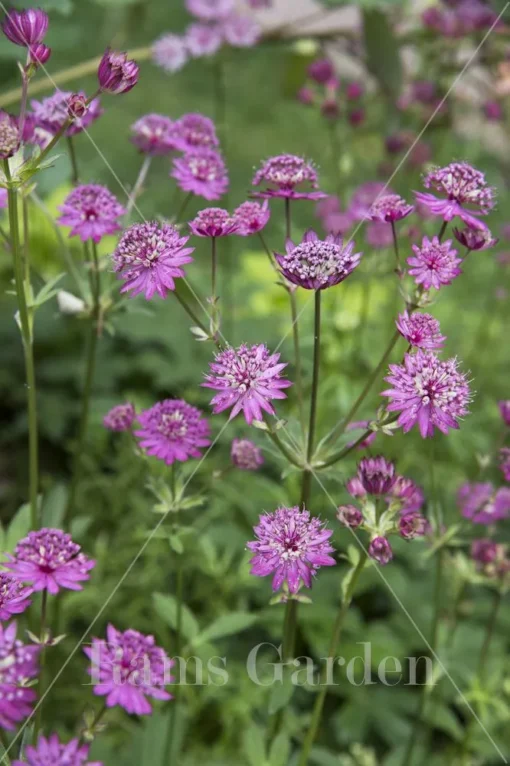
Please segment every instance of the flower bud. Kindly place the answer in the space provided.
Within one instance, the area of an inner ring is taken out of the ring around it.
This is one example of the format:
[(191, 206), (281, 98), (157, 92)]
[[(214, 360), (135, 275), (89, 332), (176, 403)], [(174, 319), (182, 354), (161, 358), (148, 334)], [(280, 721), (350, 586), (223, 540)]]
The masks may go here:
[(385, 537), (374, 537), (369, 546), (368, 551), (369, 556), (380, 564), (385, 566), (393, 557), (393, 553), (389, 542)]
[(66, 108), (68, 116), (73, 119), (81, 118), (87, 113), (88, 109), (87, 99), (84, 94), (77, 93), (73, 93), (67, 100)]
[(46, 33), (48, 26), (48, 17), (46, 13), (40, 9), (30, 9), (19, 11), (12, 9), (7, 15), (2, 24), (2, 29), (7, 38), (12, 42), (17, 45), (30, 48), (41, 43)]
[(349, 505), (339, 506), (337, 510), (337, 519), (344, 525), (351, 528), (357, 528), (363, 523), (363, 516), (360, 510), (350, 503)]
[(102, 58), (98, 70), (98, 79), (101, 90), (115, 94), (125, 93), (132, 89), (136, 84), (138, 80), (139, 68), (135, 61), (128, 59), (126, 53), (117, 52), (107, 49)]
[(30, 47), (29, 51), (30, 55), (30, 64), (36, 67), (43, 65), (48, 61), (51, 55), (51, 48), (42, 43), (40, 43)]

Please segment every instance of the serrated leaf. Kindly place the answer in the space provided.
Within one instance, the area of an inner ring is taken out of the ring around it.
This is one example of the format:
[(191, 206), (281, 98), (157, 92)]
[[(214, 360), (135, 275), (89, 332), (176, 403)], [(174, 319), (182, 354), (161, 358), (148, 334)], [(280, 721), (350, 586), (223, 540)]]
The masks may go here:
[(231, 612), (233, 613), (223, 615), (214, 620), (208, 627), (197, 636), (193, 642), (195, 647), (205, 642), (211, 642), (218, 639), (239, 633), (251, 626), (257, 619), (256, 615), (243, 612)]
[[(153, 593), (153, 599), (154, 607), (159, 616), (173, 629), (175, 630), (177, 626), (177, 617), (178, 607), (176, 599), (172, 595), (157, 593)], [(199, 626), (197, 621), (188, 606), (182, 605), (181, 633), (190, 643), (199, 634)]]

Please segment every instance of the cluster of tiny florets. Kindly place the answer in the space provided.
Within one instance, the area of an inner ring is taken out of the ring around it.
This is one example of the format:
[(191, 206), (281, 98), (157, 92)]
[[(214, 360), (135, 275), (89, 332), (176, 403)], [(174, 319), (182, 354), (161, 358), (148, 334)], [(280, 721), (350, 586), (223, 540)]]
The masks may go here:
[(191, 458), (198, 458), (202, 455), (200, 450), (210, 444), (210, 429), (207, 421), (200, 410), (182, 400), (176, 400), (166, 399), (143, 411), (138, 415), (139, 429), (135, 431), (140, 447), (145, 450), (147, 454), (164, 461), (167, 465), (171, 465), (176, 461), (184, 462)]
[(328, 235), (325, 240), (320, 240), (317, 234), (312, 231), (308, 231), (300, 244), (296, 246), (290, 239), (286, 241), (286, 254), (274, 254), (283, 275), (290, 282), (306, 289), (321, 290), (338, 284), (347, 278), (360, 262), (361, 253), (354, 253), (355, 245), (353, 241), (349, 241), (345, 244), (340, 236)]

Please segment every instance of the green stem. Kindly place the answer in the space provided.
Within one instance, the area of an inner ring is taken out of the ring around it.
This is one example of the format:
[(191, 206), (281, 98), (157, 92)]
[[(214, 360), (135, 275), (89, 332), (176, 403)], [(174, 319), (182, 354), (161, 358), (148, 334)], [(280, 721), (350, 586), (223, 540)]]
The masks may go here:
[(217, 272), (217, 256), (216, 237), (211, 237), (211, 280), (212, 302), (212, 322), (213, 330), (212, 335), (216, 337), (217, 329), (217, 299), (216, 290), (217, 278), (216, 280)]
[(38, 690), (39, 702), (37, 709), (35, 720), (33, 738), (36, 743), (41, 726), (42, 718), (42, 712), (46, 682), (46, 646), (47, 638), (46, 634), (47, 602), (48, 592), (45, 588), (42, 592), (40, 630), (40, 634), (39, 638), (43, 642), (40, 653), (40, 659), (39, 686)]
[[(175, 655), (180, 668), (180, 663), (182, 622), (183, 608), (183, 586), (184, 580), (183, 575), (182, 556), (179, 556), (177, 561), (176, 578), (176, 592), (175, 596), (177, 606), (175, 640)], [(174, 685), (174, 695), (167, 732), (166, 742), (164, 752), (162, 766), (172, 766), (174, 754), (173, 749), (178, 700), (180, 692), (180, 677)]]
[(319, 386), (321, 327), (321, 290), (315, 290), (314, 333), (313, 371), (308, 434), (306, 457), (307, 467), (303, 474), (303, 481), (301, 499), (301, 504), (304, 508), (308, 504), (311, 487), (311, 483), (312, 473), (310, 469), (314, 448), (317, 410), (318, 391)]
[(79, 185), (79, 173), (77, 159), (73, 137), (71, 136), (67, 136), (66, 139), (68, 150), (69, 157), (71, 165), (71, 179), (73, 186)]
[[(305, 420), (304, 409), (303, 386), (302, 367), (300, 347), (300, 342), (298, 318), (296, 295), (293, 285), (289, 286), (289, 298), (290, 302), (294, 351), (295, 365), (295, 387), (298, 403), (302, 433), (304, 438), (304, 426)], [(286, 238), (290, 240), (292, 226), (290, 200), (289, 198), (285, 198), (285, 222)]]
[[(345, 618), (348, 612), (356, 585), (367, 560), (367, 554), (363, 551), (353, 572), (343, 600), (337, 615), (331, 636), (328, 654), (328, 658), (334, 658), (337, 652), (344, 624)], [(328, 664), (322, 668), (320, 689), (314, 705), (310, 726), (306, 734), (298, 763), (298, 766), (306, 766), (310, 752), (316, 737), (321, 720), (324, 703), (327, 694)]]
[(392, 236), (397, 267), (397, 273), (401, 276), (402, 272), (400, 257), (398, 240), (396, 230), (395, 222), (391, 221)]
[[(15, 285), (20, 321), (24, 355), (28, 406), (29, 446), (29, 496), (31, 527), (35, 530), (38, 526), (38, 435), (36, 385), (31, 318), (26, 295), (31, 295), (28, 265), (25, 263), (25, 275), (23, 269), (23, 258), (20, 237), (18, 214), (18, 203), (17, 190), (8, 187), (8, 210)], [(3, 164), (7, 182), (11, 181), (9, 162), (6, 158)], [(25, 249), (29, 245), (25, 241)]]
[(7, 735), (4, 729), (0, 728), (0, 741), (4, 749), (4, 753), (2, 755), (0, 759), (0, 763), (6, 764), (4, 766), (10, 766), (11, 762), (7, 752), (10, 750), (10, 744), (8, 740)]
[(126, 221), (129, 222), (133, 208), (135, 208), (136, 202), (148, 174), (152, 159), (151, 155), (147, 155), (144, 159), (137, 178), (129, 196), (126, 212)]
[(502, 594), (499, 589), (495, 594), (494, 599), (487, 626), (486, 631), (479, 658), (477, 674), (480, 682), (483, 683), (485, 676), (486, 664), (496, 625), (499, 611), (502, 601)]
[(64, 520), (64, 527), (69, 528), (75, 508), (76, 495), (81, 476), (82, 461), (88, 427), (90, 402), (95, 372), (98, 339), (100, 332), (100, 315), (101, 311), (100, 300), (100, 274), (97, 247), (94, 242), (92, 247), (93, 259), (93, 267), (90, 273), (93, 307), (89, 330), (88, 348), (85, 371), (85, 381), (82, 396), (81, 411), (77, 443), (73, 463), (73, 470)]
[(179, 209), (175, 218), (176, 223), (180, 223), (186, 209), (189, 203), (193, 197), (193, 192), (189, 192), (184, 198)]
[[(205, 334), (205, 335), (209, 336), (209, 331), (201, 321), (200, 321), (195, 313), (188, 304), (178, 292), (177, 290), (174, 290), (173, 293), (182, 307), (190, 317), (197, 327), (199, 327)], [(218, 341), (213, 339), (216, 344), (218, 345)]]
[(270, 263), (272, 267), (275, 271), (279, 278), (281, 274), (276, 263), (272, 254), (261, 232), (259, 230), (258, 235), (262, 245)]
[(302, 466), (291, 452), (280, 439), (277, 433), (271, 430), (271, 425), (266, 418), (265, 421), (269, 429), (266, 432), (268, 436), (273, 442), (278, 449), (287, 460), (290, 463), (296, 467), (302, 468)]
[(445, 233), (448, 223), (447, 221), (443, 221), (442, 225), (438, 234), (438, 238), (440, 242), (441, 242)]

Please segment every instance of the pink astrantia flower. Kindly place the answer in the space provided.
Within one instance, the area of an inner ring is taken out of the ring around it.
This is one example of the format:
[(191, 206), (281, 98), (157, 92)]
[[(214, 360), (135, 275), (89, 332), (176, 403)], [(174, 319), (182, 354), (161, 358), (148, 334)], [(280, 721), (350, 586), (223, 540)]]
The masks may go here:
[(240, 470), (251, 471), (257, 470), (265, 462), (261, 451), (254, 443), (247, 439), (233, 439), (231, 447), (231, 459), (234, 466)]
[(465, 483), (460, 487), (457, 497), (457, 501), (463, 517), (471, 519), (475, 523), (489, 525), (497, 521), (507, 518), (510, 514), (510, 488), (505, 487), (496, 491), (491, 483)]
[(53, 595), (57, 594), (60, 589), (82, 590), (81, 582), (90, 580), (90, 570), (95, 566), (95, 562), (82, 553), (79, 545), (73, 542), (70, 535), (59, 529), (49, 528), (31, 532), (17, 544), (13, 555), (8, 554), (8, 562), (4, 565), (17, 580), (31, 584), (34, 591), (46, 590)]
[(301, 243), (297, 246), (288, 238), (286, 242), (286, 254), (275, 253), (275, 257), (283, 275), (290, 282), (305, 289), (320, 290), (339, 284), (349, 276), (359, 263), (361, 258), (361, 253), (354, 253), (355, 244), (352, 240), (344, 244), (341, 236), (328, 235), (325, 240), (320, 240), (317, 234), (309, 229), (305, 234)]
[(2, 23), (2, 31), (10, 41), (17, 45), (29, 48), (42, 42), (47, 32), (49, 19), (46, 13), (42, 10), (38, 8), (32, 8), (19, 11), (13, 9), (8, 12)]
[(188, 113), (180, 117), (174, 124), (174, 139), (177, 149), (183, 152), (192, 152), (200, 148), (211, 149), (216, 149), (219, 145), (219, 140), (216, 133), (214, 122), (209, 118), (199, 113)]
[(387, 409), (391, 412), (400, 412), (398, 423), (406, 434), (414, 425), (418, 424), (422, 438), (433, 436), (435, 427), (446, 434), (451, 429), (459, 429), (458, 419), (467, 414), (470, 397), (469, 386), (465, 375), (459, 372), (457, 360), (453, 359), (442, 361), (431, 351), (423, 351), (419, 348), (415, 354), (405, 354), (404, 364), (390, 364), (390, 376), (385, 379), (393, 387), (381, 393), (390, 399)]
[(152, 60), (166, 72), (173, 73), (181, 69), (188, 60), (188, 53), (186, 41), (183, 37), (170, 33), (166, 33), (156, 40), (152, 47)]
[(169, 672), (174, 663), (166, 654), (164, 650), (156, 645), (153, 636), (143, 634), (131, 629), (124, 632), (118, 631), (113, 625), (108, 624), (106, 640), (93, 637), (91, 646), (84, 648), (84, 652), (91, 661), (89, 672), (94, 682), (94, 693), (99, 696), (106, 696), (106, 706), (110, 708), (118, 705), (131, 714), (142, 715), (152, 714), (152, 708), (146, 697), (167, 701), (172, 697), (164, 688), (173, 680)]
[(409, 314), (406, 309), (397, 319), (396, 324), (399, 333), (407, 340), (409, 344), (415, 347), (425, 349), (438, 349), (443, 347), (446, 336), (441, 335), (439, 321), (429, 314), (425, 313), (415, 313)]
[(39, 671), (38, 658), (40, 647), (35, 645), (26, 645), (16, 638), (17, 624), (13, 622), (8, 625), (0, 626), (0, 729), (14, 730), (19, 723), (31, 714), (36, 695), (35, 690), (26, 686), (37, 677)]
[(225, 18), (234, 10), (235, 4), (234, 0), (185, 0), (186, 9), (194, 16), (204, 21), (217, 21)]
[(51, 55), (51, 48), (42, 43), (40, 43), (30, 47), (29, 52), (30, 50), (29, 60), (30, 64), (37, 66), (41, 66), (46, 63), (49, 59)]
[(478, 228), (475, 229), (468, 227), (461, 230), (454, 228), (453, 232), (456, 239), (470, 251), (486, 250), (496, 245), (499, 240), (493, 237), (489, 229), (487, 228), (482, 229)]
[(498, 402), (498, 406), (500, 411), (501, 416), (505, 424), (510, 427), (510, 400), (503, 400)]
[(141, 152), (151, 155), (165, 155), (178, 148), (174, 135), (175, 126), (172, 120), (165, 116), (157, 114), (147, 114), (135, 122), (131, 127), (131, 139)]
[(0, 572), (0, 621), (10, 620), (13, 615), (23, 613), (31, 603), (30, 597), (32, 589), (23, 585), (20, 581), (9, 574), (4, 572)]
[(399, 503), (399, 512), (403, 515), (415, 512), (420, 511), (424, 503), (424, 494), (422, 489), (417, 485), (410, 478), (398, 475), (387, 499), (391, 503), (395, 503), (395, 501)]
[(215, 361), (210, 364), (210, 373), (206, 375), (206, 381), (202, 386), (218, 391), (211, 401), (215, 415), (231, 407), (230, 420), (242, 411), (248, 424), (255, 420), (259, 421), (263, 419), (262, 410), (272, 415), (275, 411), (269, 400), (287, 398), (282, 390), (293, 384), (280, 376), (287, 363), (279, 363), (280, 353), (271, 354), (264, 344), (249, 346), (243, 344), (236, 349), (229, 347), (215, 355)]
[[(371, 421), (365, 420), (363, 421), (358, 421), (349, 423), (346, 428), (347, 432), (356, 430), (361, 431), (367, 431)], [(372, 445), (375, 440), (377, 433), (373, 430), (357, 447), (358, 450), (363, 450), (368, 448)], [(355, 441), (348, 443), (348, 446), (352, 446), (355, 442)]]
[(103, 111), (99, 99), (95, 98), (88, 104), (80, 116), (76, 107), (78, 98), (81, 103), (86, 103), (87, 97), (83, 91), (76, 93), (68, 91), (57, 91), (52, 95), (40, 101), (32, 100), (31, 105), (33, 112), (33, 118), (36, 127), (48, 133), (52, 136), (58, 133), (70, 116), (70, 105), (75, 105), (73, 112), (73, 121), (66, 130), (65, 136), (73, 136), (85, 130), (102, 115)]
[(391, 191), (384, 183), (377, 181), (370, 181), (362, 184), (356, 189), (351, 198), (349, 208), (349, 212), (356, 221), (363, 221), (370, 218), (371, 208), (378, 199), (391, 193)]
[(16, 118), (4, 111), (0, 109), (0, 159), (7, 159), (13, 156), (17, 151), (20, 145), (21, 137)]
[(236, 234), (240, 236), (249, 236), (257, 233), (263, 230), (269, 221), (270, 215), (268, 200), (264, 200), (262, 204), (252, 201), (247, 201), (241, 204), (234, 212), (234, 218), (237, 223), (237, 229)]
[(223, 159), (219, 153), (211, 149), (203, 148), (188, 153), (182, 158), (173, 159), (173, 169), (170, 175), (175, 178), (179, 186), (183, 191), (190, 192), (211, 201), (218, 199), (228, 191), (229, 182), (227, 170)]
[(260, 192), (255, 192), (252, 196), (265, 198), (280, 197), (285, 198), (318, 200), (327, 196), (320, 191), (298, 191), (297, 187), (304, 185), (313, 190), (318, 189), (318, 180), (317, 173), (311, 162), (294, 155), (284, 154), (268, 158), (254, 175), (252, 185), (257, 186), (264, 184), (269, 184), (268, 188)]
[(47, 738), (40, 734), (36, 747), (28, 744), (24, 750), (25, 761), (15, 760), (11, 766), (102, 766), (101, 762), (88, 762), (89, 745), (82, 745), (78, 739), (71, 740), (67, 743), (61, 743), (57, 734), (53, 734)]
[(435, 169), (426, 175), (423, 182), (426, 188), (433, 189), (441, 195), (440, 197), (429, 193), (415, 192), (416, 199), (428, 207), (431, 212), (442, 217), (444, 221), (451, 221), (455, 216), (459, 216), (467, 225), (476, 228), (485, 227), (476, 217), (488, 214), (495, 204), (494, 189), (487, 184), (484, 174), (465, 162), (449, 164), (445, 167)]
[(301, 582), (309, 589), (312, 585), (312, 578), (321, 566), (333, 566), (336, 562), (330, 554), (335, 552), (328, 539), (334, 534), (317, 518), (313, 518), (307, 510), (300, 510), (298, 506), (290, 508), (282, 507), (271, 513), (266, 513), (260, 516), (258, 525), (253, 528), (258, 540), (247, 543), (247, 548), (255, 554), (251, 561), (251, 574), (262, 577), (273, 573), (272, 588), (277, 592), (286, 581), (290, 593), (298, 593)]
[(201, 23), (194, 23), (189, 26), (186, 31), (186, 43), (187, 49), (192, 57), (197, 58), (214, 55), (221, 47), (223, 39), (220, 27)]
[(103, 422), (104, 427), (111, 431), (118, 432), (128, 431), (131, 427), (135, 419), (136, 415), (134, 405), (128, 402), (113, 407), (104, 417)]
[(510, 448), (506, 447), (500, 448), (499, 456), (499, 460), (500, 468), (506, 481), (510, 482)]
[(150, 455), (164, 461), (168, 465), (172, 465), (175, 461), (186, 462), (190, 457), (197, 458), (201, 457), (200, 449), (210, 445), (210, 429), (207, 421), (200, 410), (182, 400), (176, 400), (166, 399), (141, 412), (137, 419), (141, 426), (135, 433), (141, 447)]
[(92, 184), (78, 186), (71, 191), (60, 208), (61, 215), (57, 220), (60, 225), (71, 227), (70, 236), (79, 236), (83, 242), (92, 239), (95, 243), (99, 243), (103, 237), (114, 233), (121, 228), (118, 219), (126, 212), (112, 193), (104, 186)]
[(395, 194), (386, 194), (379, 197), (373, 204), (370, 210), (370, 216), (372, 220), (390, 223), (403, 219), (413, 212), (414, 206), (410, 205), (401, 197)]
[(358, 528), (363, 522), (363, 515), (357, 507), (351, 504), (339, 506), (337, 510), (337, 519), (345, 526), (352, 528)]
[(471, 549), (471, 558), (480, 564), (489, 564), (495, 561), (499, 556), (501, 547), (497, 542), (488, 538), (484, 538), (480, 539), (477, 539), (472, 542)]
[(308, 67), (308, 76), (313, 80), (319, 84), (326, 84), (333, 78), (335, 73), (332, 62), (326, 58), (320, 58), (312, 62)]
[(121, 292), (131, 291), (132, 297), (143, 293), (147, 301), (157, 293), (161, 298), (165, 298), (169, 291), (175, 290), (175, 279), (184, 277), (185, 273), (182, 266), (193, 261), (191, 254), (195, 248), (185, 246), (190, 237), (182, 237), (177, 229), (172, 224), (160, 224), (155, 221), (132, 225), (124, 232), (112, 256), (115, 271), (124, 282)]
[(359, 463), (357, 472), (359, 480), (363, 488), (368, 494), (377, 495), (384, 495), (390, 492), (395, 483), (396, 479), (395, 467), (393, 463), (380, 456), (363, 458)]
[(119, 94), (128, 92), (138, 83), (139, 67), (135, 61), (127, 58), (127, 54), (122, 52), (112, 51), (108, 48), (103, 55), (98, 68), (98, 77), (99, 85), (101, 90), (113, 94)]
[(230, 45), (234, 47), (244, 48), (253, 47), (260, 40), (262, 32), (262, 28), (254, 18), (250, 16), (233, 13), (226, 18), (221, 24), (221, 28), (225, 41)]
[(381, 565), (386, 565), (392, 560), (393, 556), (392, 549), (389, 542), (385, 537), (377, 536), (371, 540), (368, 550), (369, 556)]
[(449, 285), (458, 276), (462, 273), (459, 267), (461, 259), (456, 257), (457, 251), (451, 248), (452, 239), (441, 243), (435, 235), (431, 240), (424, 236), (421, 246), (412, 245), (415, 256), (407, 259), (407, 263), (411, 266), (408, 273), (415, 277), (415, 282), (426, 290), (431, 288), (440, 289), (442, 285)]
[(413, 539), (418, 536), (422, 536), (426, 534), (428, 525), (427, 526), (427, 521), (419, 512), (409, 512), (402, 515), (401, 516), (398, 523), (400, 536), (407, 540)]
[(213, 238), (227, 236), (237, 232), (238, 225), (236, 219), (230, 215), (228, 211), (221, 208), (207, 208), (200, 211), (195, 218), (188, 223), (192, 233), (196, 236)]

